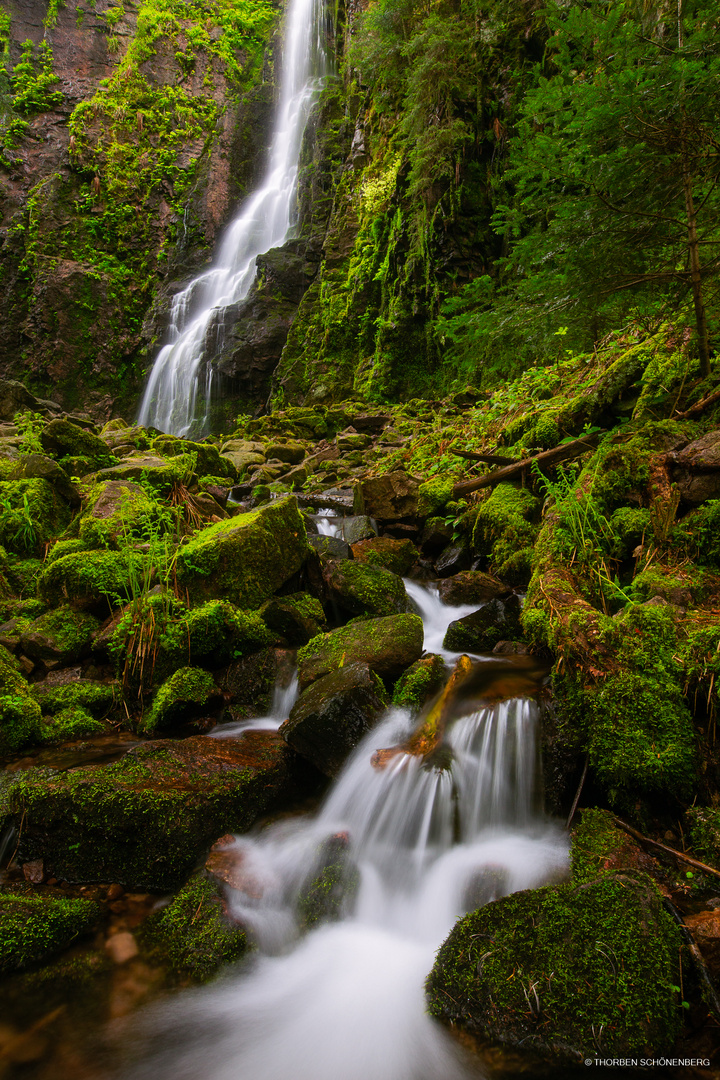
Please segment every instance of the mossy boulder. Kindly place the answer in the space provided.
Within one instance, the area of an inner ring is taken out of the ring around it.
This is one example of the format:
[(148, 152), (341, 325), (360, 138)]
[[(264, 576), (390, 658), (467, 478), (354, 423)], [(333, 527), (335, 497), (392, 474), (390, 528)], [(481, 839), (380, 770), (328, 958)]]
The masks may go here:
[(496, 486), (488, 499), (482, 503), (478, 511), (472, 535), (472, 547), (476, 554), (487, 557), (492, 573), (510, 584), (525, 584), (530, 580), (532, 549), (538, 534), (538, 526), (534, 523), (540, 512), (540, 502), (526, 489), (503, 483)]
[(280, 733), (290, 746), (327, 776), (334, 777), (339, 773), (348, 756), (361, 739), (377, 723), (389, 703), (382, 681), (371, 670), (367, 663), (356, 662), (348, 664), (314, 682), (305, 690), (280, 728)]
[(195, 873), (181, 888), (168, 905), (151, 915), (141, 928), (141, 940), (144, 947), (179, 979), (202, 983), (213, 977), (222, 966), (236, 961), (246, 953), (250, 947), (244, 928), (230, 916), (220, 883), (204, 869)]
[(522, 636), (520, 621), (521, 603), (516, 595), (512, 595), (507, 601), (491, 600), (476, 611), (449, 624), (443, 643), (444, 648), (459, 652), (491, 652), (498, 641), (515, 639)]
[(49, 483), (55, 492), (73, 508), (78, 507), (81, 502), (81, 495), (76, 485), (71, 481), (69, 473), (63, 468), (51, 457), (36, 453), (20, 455), (6, 476), (7, 480), (30, 479), (42, 479)]
[(141, 485), (128, 481), (114, 480), (97, 485), (90, 498), (88, 506), (81, 519), (79, 529), (79, 540), (88, 547), (117, 547), (119, 543), (127, 542), (132, 537), (141, 536), (150, 529), (161, 528), (167, 516), (156, 501), (150, 498)]
[(418, 514), (422, 519), (437, 515), (453, 498), (454, 483), (452, 479), (445, 479), (441, 477), (435, 477), (419, 485), (418, 493)]
[(382, 537), (372, 537), (352, 543), (353, 558), (359, 563), (383, 569), (399, 575), (405, 575), (417, 560), (419, 552), (411, 540), (384, 536)]
[(6, 755), (36, 740), (40, 736), (42, 721), (40, 707), (31, 695), (28, 684), (21, 674), (17, 663), (14, 658), (4, 647), (0, 645), (0, 754)]
[(414, 714), (418, 714), (426, 703), (440, 691), (447, 677), (447, 670), (443, 658), (435, 654), (431, 654), (416, 661), (400, 676), (393, 690), (392, 705), (408, 709)]
[(713, 807), (692, 807), (686, 811), (686, 819), (693, 850), (701, 859), (720, 869), (720, 809)]
[(397, 575), (379, 567), (350, 560), (327, 560), (323, 565), (323, 580), (328, 601), (344, 618), (366, 615), (385, 616), (409, 612), (410, 604), (402, 579)]
[(153, 450), (157, 452), (164, 457), (178, 457), (182, 455), (195, 455), (196, 464), (195, 471), (198, 475), (228, 478), (234, 480), (237, 474), (231, 463), (222, 455), (216, 446), (208, 442), (196, 442), (167, 435), (157, 436), (153, 443)]
[(33, 659), (45, 662), (54, 662), (65, 665), (78, 661), (89, 654), (91, 646), (93, 633), (98, 629), (99, 622), (90, 615), (75, 611), (67, 606), (61, 606), (44, 614), (32, 622), (22, 634), (20, 641), (23, 652)]
[(48, 719), (44, 718), (40, 741), (44, 743), (60, 743), (103, 734), (107, 730), (104, 724), (85, 709), (76, 705), (65, 707), (57, 712)]
[(416, 518), (418, 511), (419, 485), (417, 481), (404, 472), (397, 471), (364, 480), (354, 488), (354, 512), (358, 515), (366, 515), (378, 521), (393, 521)]
[(257, 608), (300, 569), (309, 551), (303, 520), (293, 496), (278, 500), (249, 513), (239, 515), (205, 528), (179, 549), (177, 559), (177, 577), (180, 588), (187, 591), (192, 601), (199, 601), (220, 597), (245, 608)]
[(234, 721), (270, 715), (277, 687), (288, 688), (292, 682), (295, 674), (295, 656), (291, 650), (283, 648), (266, 648), (231, 663), (222, 674), (218, 673), (218, 682), (231, 699), (228, 711)]
[(100, 910), (97, 904), (88, 900), (63, 898), (49, 898), (0, 892), (0, 973), (5, 974), (30, 968), (64, 949), (81, 935), (91, 930), (99, 918)]
[(40, 858), (60, 876), (72, 881), (117, 881), (131, 888), (162, 891), (174, 889), (183, 881), (219, 834), (246, 831), (260, 816), (297, 796), (305, 777), (288, 745), (274, 732), (250, 732), (237, 739), (213, 740), (198, 735), (178, 742), (152, 742), (130, 751), (119, 761), (107, 765), (87, 766), (61, 773), (32, 770), (21, 774), (4, 795), (5, 808), (18, 827), (23, 822), (18, 856), (22, 862)]
[(421, 617), (409, 613), (382, 618), (362, 620), (314, 638), (298, 652), (298, 674), (300, 685), (303, 689), (316, 679), (340, 668), (346, 663), (367, 663), (372, 670), (384, 679), (393, 680), (421, 656), (423, 645), (424, 632)]
[(481, 604), (507, 596), (509, 591), (508, 587), (497, 579), (483, 572), (470, 570), (460, 572), (451, 577), (443, 579), (438, 583), (438, 596), (443, 603), (449, 606), (456, 606), (468, 604)]
[(96, 474), (96, 479), (100, 482), (116, 480), (133, 481), (141, 480), (159, 493), (168, 493), (178, 482), (189, 486), (195, 475), (197, 462), (194, 455), (184, 454), (168, 459), (152, 454), (139, 454), (125, 457), (120, 464), (101, 469)]
[(97, 718), (106, 717), (121, 700), (121, 691), (118, 683), (107, 683), (81, 678), (77, 678), (70, 681), (59, 683), (38, 682), (33, 684), (30, 689), (32, 696), (39, 704), (44, 715), (52, 716), (68, 708), (79, 707)]
[(46, 566), (38, 581), (38, 594), (47, 604), (58, 604), (66, 600), (74, 607), (112, 606), (129, 597), (143, 579), (146, 567), (140, 554), (125, 549), (119, 552), (103, 550), (74, 552), (63, 556)]
[(270, 629), (282, 635), (291, 646), (303, 646), (314, 637), (327, 629), (325, 614), (319, 600), (307, 593), (294, 593), (287, 596), (274, 597), (263, 605), (259, 613), (263, 620)]
[(221, 701), (221, 695), (211, 675), (202, 669), (190, 667), (183, 667), (172, 674), (158, 690), (151, 708), (143, 717), (142, 730), (151, 732), (176, 726), (196, 716), (204, 715), (218, 708)]
[(460, 919), (442, 946), (426, 985), (430, 1013), (462, 1035), (532, 1052), (556, 1065), (581, 1064), (602, 1032), (602, 1056), (613, 1057), (662, 1054), (670, 1050), (681, 1026), (680, 1003), (675, 990), (682, 939), (655, 886), (645, 877), (634, 878), (626, 874), (606, 874), (593, 881), (519, 892), (495, 901)]
[(297, 903), (298, 921), (303, 929), (310, 929), (323, 922), (338, 921), (344, 916), (355, 898), (360, 881), (359, 872), (350, 855), (349, 836), (341, 832), (328, 837), (319, 845), (316, 861), (299, 890)]
[(20, 555), (40, 553), (43, 545), (61, 533), (70, 522), (70, 509), (65, 501), (47, 480), (36, 478), (0, 482), (0, 505), (2, 509), (0, 516), (0, 543), (10, 552)]
[(65, 419), (52, 419), (40, 432), (40, 441), (46, 453), (57, 459), (80, 457), (91, 459), (97, 466), (113, 464), (114, 459), (106, 443), (91, 431), (80, 427)]

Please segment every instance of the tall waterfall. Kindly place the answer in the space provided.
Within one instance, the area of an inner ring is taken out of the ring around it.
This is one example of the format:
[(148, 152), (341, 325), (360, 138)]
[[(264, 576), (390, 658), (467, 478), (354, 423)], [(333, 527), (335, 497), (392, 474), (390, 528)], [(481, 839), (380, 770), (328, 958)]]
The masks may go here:
[[(532, 699), (518, 697), (458, 714), (446, 731), (442, 759), (435, 764), (401, 752), (383, 769), (372, 765), (375, 749), (401, 745), (414, 726), (407, 712), (394, 709), (360, 744), (336, 780), (317, 815), (277, 823), (258, 834), (237, 837), (226, 853), (237, 860), (238, 877), (227, 893), (227, 904), (259, 946), (254, 961), (203, 989), (188, 992), (134, 1020), (123, 1049), (121, 1080), (469, 1080), (480, 1075), (426, 1012), (423, 986), (437, 949), (460, 914), (515, 890), (536, 887), (566, 872), (568, 840), (559, 827), (544, 819), (538, 809), (538, 708)], [(302, 898), (330, 850), (339, 846), (344, 852), (347, 892), (337, 919), (303, 931)], [(415, 586), (426, 611), (426, 635), (435, 633), (441, 605), (429, 591)], [(445, 608), (444, 619), (458, 610)]]
[(169, 339), (154, 362), (139, 410), (138, 422), (181, 436), (202, 431), (207, 423), (212, 380), (211, 358), (221, 338), (224, 310), (246, 298), (255, 277), (257, 256), (285, 242), (293, 227), (300, 151), (305, 126), (326, 68), (323, 0), (290, 0), (286, 23), (281, 90), (266, 175), (259, 188), (246, 201), (225, 235), (214, 264), (173, 298), (170, 319)]

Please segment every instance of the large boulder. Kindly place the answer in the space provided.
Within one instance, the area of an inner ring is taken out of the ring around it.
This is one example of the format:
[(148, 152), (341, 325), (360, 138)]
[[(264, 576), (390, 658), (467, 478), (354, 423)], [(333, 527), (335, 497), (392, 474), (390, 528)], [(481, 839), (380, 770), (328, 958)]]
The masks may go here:
[(20, 555), (41, 553), (43, 546), (66, 528), (71, 517), (68, 505), (47, 479), (31, 478), (0, 482), (0, 504), (3, 509), (0, 519), (0, 543), (9, 551)]
[(106, 443), (98, 436), (66, 419), (57, 418), (50, 421), (43, 429), (40, 435), (40, 440), (44, 450), (54, 458), (79, 457), (87, 458), (99, 465), (112, 463), (112, 455)]
[(73, 607), (91, 607), (101, 604), (113, 607), (120, 599), (130, 597), (138, 582), (144, 578), (144, 564), (140, 554), (125, 549), (118, 552), (106, 550), (72, 552), (48, 563), (38, 579), (38, 595), (49, 604), (58, 604), (67, 600)]
[(498, 599), (508, 595), (510, 589), (497, 579), (483, 572), (470, 570), (460, 572), (451, 577), (441, 580), (438, 585), (438, 596), (443, 603), (450, 606), (456, 606), (468, 604), (482, 604), (494, 599)]
[(296, 593), (286, 596), (274, 597), (265, 603), (260, 610), (260, 615), (268, 627), (283, 636), (291, 646), (302, 646), (318, 634), (327, 629), (325, 614), (319, 600), (307, 593)]
[(37, 453), (21, 454), (7, 474), (8, 480), (27, 479), (41, 479), (46, 481), (50, 484), (54, 491), (73, 507), (79, 506), (81, 502), (80, 492), (67, 473), (52, 457)]
[(37, 739), (41, 731), (42, 720), (40, 706), (31, 695), (30, 688), (21, 674), (16, 660), (4, 647), (0, 645), (0, 755), (5, 755)]
[(707, 433), (699, 439), (695, 440), (678, 452), (668, 455), (674, 466), (673, 477), (680, 493), (686, 502), (697, 505), (707, 500), (720, 497), (720, 428)]
[(99, 906), (90, 900), (6, 893), (0, 893), (0, 974), (4, 975), (34, 966), (70, 945), (81, 935), (91, 930), (101, 914)]
[(298, 675), (301, 688), (307, 687), (311, 682), (340, 668), (346, 663), (367, 663), (372, 670), (384, 679), (395, 679), (422, 655), (424, 632), (420, 616), (409, 614), (401, 614), (387, 617), (360, 621), (314, 638), (298, 652)]
[(92, 616), (74, 611), (67, 606), (63, 606), (48, 612), (32, 622), (21, 635), (20, 644), (23, 652), (32, 659), (64, 665), (74, 663), (90, 653), (93, 632), (98, 629), (98, 622)]
[(207, 715), (218, 708), (223, 700), (211, 674), (202, 669), (191, 667), (183, 667), (173, 673), (158, 690), (151, 708), (143, 717), (142, 731), (153, 732), (159, 729), (173, 728), (191, 719)]
[[(387, 536), (379, 537), (374, 536), (352, 542), (352, 551), (354, 559), (359, 562), (384, 569), (396, 574), (405, 575), (416, 561), (419, 553), (412, 541)], [(360, 518), (354, 518), (353, 521), (360, 521)]]
[(394, 521), (416, 517), (418, 513), (418, 482), (403, 472), (399, 471), (361, 481), (355, 488), (354, 499), (354, 513), (360, 515), (366, 515), (379, 521)]
[(309, 551), (304, 522), (293, 497), (286, 497), (249, 512), (204, 528), (177, 552), (177, 577), (179, 586), (194, 602), (219, 597), (246, 608), (257, 608), (300, 569)]
[(289, 719), (282, 724), (280, 732), (289, 745), (326, 775), (332, 778), (338, 774), (351, 751), (380, 718), (389, 703), (381, 680), (371, 670), (367, 663), (351, 663), (315, 681), (304, 692), (291, 711)]
[(443, 644), (444, 648), (455, 651), (476, 653), (492, 651), (497, 642), (504, 640), (512, 640), (522, 636), (520, 621), (521, 602), (516, 595), (511, 595), (507, 601), (492, 600), (474, 612), (450, 623), (446, 632)]
[(97, 485), (91, 494), (88, 505), (80, 522), (79, 537), (87, 546), (112, 547), (132, 536), (141, 535), (144, 529), (157, 525), (162, 519), (162, 511), (158, 503), (151, 499), (141, 485), (130, 481), (114, 480)]
[(296, 795), (303, 775), (290, 748), (277, 733), (254, 731), (235, 739), (214, 740), (199, 735), (177, 742), (150, 742), (127, 753), (121, 760), (108, 765), (88, 766), (49, 775), (32, 770), (22, 773), (4, 796), (5, 808), (21, 831), (18, 857), (24, 862), (42, 858), (56, 875), (71, 881), (117, 881), (131, 888), (166, 891), (180, 884), (218, 835), (247, 830), (259, 816)]
[(401, 578), (395, 574), (376, 566), (361, 563), (351, 560), (329, 561), (323, 563), (323, 579), (328, 600), (345, 617), (364, 615), (386, 616), (407, 612), (410, 608), (410, 602)]

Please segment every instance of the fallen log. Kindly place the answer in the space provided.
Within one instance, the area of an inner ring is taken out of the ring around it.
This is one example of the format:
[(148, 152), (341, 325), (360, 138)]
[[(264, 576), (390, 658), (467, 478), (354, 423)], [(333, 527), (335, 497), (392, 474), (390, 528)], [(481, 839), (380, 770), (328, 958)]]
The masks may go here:
[(457, 498), (483, 488), (518, 479), (536, 464), (540, 470), (577, 457), (591, 449), (595, 449), (603, 432), (597, 432), (559, 445), (552, 449), (514, 463), (486, 474), (482, 477), (456, 484), (453, 490), (453, 497)]
[(686, 419), (701, 413), (709, 406), (720, 400), (720, 389), (719, 389), (681, 413), (676, 413), (671, 419), (678, 420)]
[(652, 847), (672, 856), (676, 859), (689, 865), (704, 873), (720, 878), (720, 871), (698, 860), (660, 842), (650, 839), (617, 817), (614, 817), (615, 824), (644, 845)]
[(451, 453), (455, 456), (459, 456), (468, 460), (477, 461), (481, 463), (495, 465), (509, 465), (514, 464), (519, 460), (492, 454), (484, 454), (472, 451), (468, 451), (455, 449), (451, 449)]

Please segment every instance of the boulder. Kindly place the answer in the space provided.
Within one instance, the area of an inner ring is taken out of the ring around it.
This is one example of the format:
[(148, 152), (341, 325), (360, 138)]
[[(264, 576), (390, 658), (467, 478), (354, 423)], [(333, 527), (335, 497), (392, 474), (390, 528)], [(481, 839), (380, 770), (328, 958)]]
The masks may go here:
[(280, 733), (290, 746), (327, 776), (334, 777), (339, 773), (351, 751), (380, 718), (388, 704), (383, 684), (365, 662), (348, 664), (317, 680), (304, 691), (280, 729)]
[(53, 662), (60, 665), (71, 664), (90, 654), (93, 633), (98, 629), (99, 622), (91, 616), (74, 611), (68, 607), (59, 607), (35, 619), (21, 635), (20, 643), (22, 651), (29, 657), (46, 663)]
[(18, 663), (4, 647), (0, 645), (0, 755), (6, 755), (37, 739), (41, 731), (41, 709), (32, 696), (27, 682), (20, 672)]
[(351, 546), (368, 539), (376, 537), (377, 533), (371, 519), (366, 515), (356, 515), (342, 519), (342, 536)]
[(267, 460), (275, 459), (290, 465), (298, 465), (303, 461), (306, 452), (305, 447), (302, 443), (293, 441), (285, 441), (281, 442), (271, 441), (265, 447), (265, 455)]
[(340, 832), (326, 838), (319, 846), (316, 860), (299, 891), (297, 905), (299, 922), (304, 929), (310, 929), (322, 922), (340, 920), (356, 896), (360, 880), (358, 869), (351, 859), (348, 833)]
[(73, 507), (78, 507), (81, 502), (80, 492), (67, 473), (52, 457), (36, 453), (20, 455), (7, 477), (11, 480), (24, 479), (41, 479), (47, 481), (60, 496)]
[(360, 563), (353, 560), (323, 561), (322, 570), (323, 580), (328, 601), (346, 617), (365, 615), (385, 616), (407, 612), (410, 608), (410, 603), (402, 580), (399, 576), (376, 566)]
[(41, 431), (40, 441), (46, 453), (55, 458), (72, 457), (82, 457), (90, 459), (97, 464), (112, 463), (112, 456), (106, 443), (98, 436), (66, 419), (57, 418), (50, 421)]
[(71, 516), (68, 505), (47, 479), (32, 478), (0, 482), (0, 504), (2, 511), (0, 518), (0, 543), (9, 551), (19, 555), (40, 554), (44, 545), (67, 527)]
[[(417, 559), (419, 554), (414, 544), (409, 539), (399, 539), (387, 536), (380, 537), (375, 536), (352, 543), (353, 558), (358, 562), (381, 568), (402, 576), (406, 575)], [(355, 521), (361, 520), (356, 517)]]
[(196, 462), (195, 472), (200, 476), (229, 477), (235, 478), (235, 471), (215, 445), (209, 442), (195, 442), (190, 440), (168, 435), (160, 435), (153, 441), (153, 450), (165, 457), (173, 458), (183, 455), (194, 455)]
[(511, 595), (507, 601), (495, 600), (490, 601), (478, 610), (449, 624), (443, 643), (444, 648), (458, 652), (491, 652), (498, 641), (522, 637), (520, 622), (521, 603), (517, 595)]
[(132, 536), (142, 535), (144, 530), (158, 524), (162, 519), (163, 509), (146, 492), (139, 484), (123, 480), (112, 480), (97, 485), (90, 495), (88, 505), (80, 521), (79, 538), (86, 545), (92, 547), (113, 547)]
[(119, 600), (130, 596), (136, 583), (143, 578), (143, 560), (140, 555), (126, 549), (119, 552), (105, 550), (72, 552), (48, 563), (38, 579), (38, 594), (47, 604), (58, 604), (66, 600), (74, 607), (114, 606)]
[(277, 686), (288, 687), (294, 678), (295, 670), (294, 654), (290, 650), (279, 648), (266, 648), (229, 665), (223, 674), (218, 676), (218, 682), (232, 700), (228, 710), (234, 721), (270, 715)]
[(249, 512), (204, 528), (179, 549), (177, 557), (177, 578), (179, 587), (187, 593), (193, 602), (219, 597), (246, 608), (257, 608), (301, 568), (309, 550), (303, 519), (293, 497), (285, 497)]
[(218, 709), (222, 702), (221, 693), (215, 685), (213, 677), (203, 669), (188, 667), (183, 667), (174, 672), (158, 690), (151, 708), (142, 719), (142, 730), (148, 732), (174, 727), (199, 716), (203, 716)]
[(674, 465), (673, 478), (683, 499), (694, 506), (707, 500), (720, 497), (720, 429), (715, 429), (689, 444), (680, 451), (667, 455)]
[(308, 541), (311, 547), (321, 556), (327, 559), (338, 560), (346, 560), (352, 558), (352, 554), (349, 544), (344, 540), (338, 537), (325, 535), (317, 535), (313, 534), (308, 536)]
[(394, 680), (422, 654), (424, 633), (421, 617), (410, 614), (402, 614), (388, 617), (359, 621), (314, 638), (298, 652), (298, 675), (301, 688), (307, 687), (311, 682), (342, 667), (346, 661), (365, 663), (384, 679)]
[(435, 569), (438, 577), (443, 578), (469, 570), (472, 560), (470, 550), (465, 543), (449, 544), (441, 553), (435, 562)]
[(70, 945), (81, 935), (90, 931), (98, 921), (101, 913), (98, 905), (90, 900), (40, 896), (5, 892), (0, 894), (0, 974), (4, 975), (37, 965)]
[(16, 413), (29, 409), (35, 410), (38, 401), (26, 388), (22, 383), (14, 380), (0, 380), (0, 421), (12, 421)]
[(254, 731), (235, 739), (215, 740), (198, 735), (181, 741), (149, 742), (128, 752), (121, 760), (107, 765), (87, 766), (49, 775), (30, 771), (20, 774), (4, 796), (5, 806), (18, 828), (23, 821), (18, 858), (23, 862), (41, 857), (56, 875), (71, 881), (114, 881), (134, 889), (168, 891), (178, 886), (219, 834), (245, 831), (263, 814), (297, 795), (304, 776), (291, 750), (278, 733)]
[(97, 481), (114, 480), (143, 480), (159, 491), (167, 491), (179, 480), (183, 479), (187, 485), (194, 474), (189, 458), (184, 457), (167, 460), (162, 457), (146, 453), (127, 457), (120, 464), (99, 470), (96, 474)]
[(327, 629), (326, 618), (321, 604), (316, 598), (307, 593), (294, 593), (287, 596), (274, 597), (263, 605), (259, 613), (263, 620), (270, 629), (282, 635), (291, 646), (301, 646)]
[(363, 480), (356, 486), (354, 496), (354, 512), (359, 515), (366, 515), (379, 521), (394, 521), (416, 517), (418, 510), (418, 482), (403, 472), (399, 471)]
[(414, 714), (418, 714), (427, 702), (431, 700), (441, 689), (447, 678), (447, 669), (442, 656), (431, 654), (416, 661), (401, 676), (394, 687), (392, 702), (394, 706), (408, 709)]
[(510, 591), (508, 587), (494, 577), (479, 571), (464, 571), (438, 582), (438, 597), (445, 605), (456, 606), (468, 604), (482, 604), (494, 599), (506, 597)]

